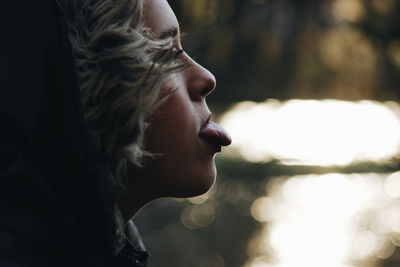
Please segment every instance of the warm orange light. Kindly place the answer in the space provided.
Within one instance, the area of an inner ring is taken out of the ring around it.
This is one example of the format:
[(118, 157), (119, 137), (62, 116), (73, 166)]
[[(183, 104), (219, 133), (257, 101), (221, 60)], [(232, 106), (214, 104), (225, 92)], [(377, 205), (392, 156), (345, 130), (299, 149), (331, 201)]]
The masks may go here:
[(365, 14), (365, 10), (363, 4), (361, 0), (335, 0), (332, 5), (332, 12), (337, 19), (351, 22), (355, 22), (359, 21), (364, 18)]

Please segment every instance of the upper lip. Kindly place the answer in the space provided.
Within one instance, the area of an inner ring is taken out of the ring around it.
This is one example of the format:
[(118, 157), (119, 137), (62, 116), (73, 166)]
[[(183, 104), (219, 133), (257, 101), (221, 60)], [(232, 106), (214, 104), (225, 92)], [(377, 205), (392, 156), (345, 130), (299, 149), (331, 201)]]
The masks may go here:
[(209, 112), (206, 118), (206, 120), (204, 120), (204, 124), (203, 122), (202, 127), (203, 127), (208, 123), (211, 121), (212, 114), (210, 113)]
[[(212, 116), (211, 112), (210, 114), (209, 112), (206, 117), (203, 121), (202, 126), (200, 128), (199, 133), (199, 137), (203, 138), (205, 138), (201, 136), (201, 132), (203, 128), (207, 126), (208, 123), (210, 123)], [(220, 150), (220, 148), (221, 146), (214, 140), (207, 138), (206, 137), (206, 141), (211, 143), (215, 145), (218, 149), (219, 148), (218, 150)]]

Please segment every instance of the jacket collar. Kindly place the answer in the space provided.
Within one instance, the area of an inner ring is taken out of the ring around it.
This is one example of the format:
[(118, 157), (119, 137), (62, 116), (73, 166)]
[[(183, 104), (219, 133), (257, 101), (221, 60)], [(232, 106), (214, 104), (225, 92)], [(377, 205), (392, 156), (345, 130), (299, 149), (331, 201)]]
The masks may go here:
[(118, 208), (116, 208), (116, 236), (117, 238), (116, 253), (118, 261), (122, 266), (138, 267), (142, 267), (146, 266), (149, 255), (143, 243), (141, 236), (133, 222), (131, 221), (125, 224), (123, 220), (122, 216)]

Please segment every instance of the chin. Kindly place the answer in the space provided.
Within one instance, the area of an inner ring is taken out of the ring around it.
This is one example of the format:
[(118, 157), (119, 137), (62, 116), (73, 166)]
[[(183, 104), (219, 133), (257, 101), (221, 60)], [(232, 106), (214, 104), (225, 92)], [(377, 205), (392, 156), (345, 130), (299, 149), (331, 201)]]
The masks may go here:
[(194, 173), (189, 174), (185, 175), (180, 179), (181, 183), (175, 188), (170, 188), (172, 193), (169, 197), (185, 198), (198, 196), (203, 194), (209, 191), (214, 184), (216, 180), (216, 169), (215, 164), (211, 164), (213, 165), (206, 168), (202, 168), (198, 170), (194, 169)]

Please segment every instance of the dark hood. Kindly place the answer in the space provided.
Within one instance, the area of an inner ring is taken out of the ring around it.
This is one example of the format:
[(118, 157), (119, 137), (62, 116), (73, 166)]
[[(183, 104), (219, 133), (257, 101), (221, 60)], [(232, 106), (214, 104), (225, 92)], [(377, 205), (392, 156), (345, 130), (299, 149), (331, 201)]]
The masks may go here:
[(1, 33), (0, 50), (0, 222), (0, 228), (23, 238), (36, 247), (55, 257), (64, 256), (66, 261), (73, 258), (77, 260), (92, 258), (102, 261), (112, 257), (115, 253), (118, 242), (115, 217), (115, 195), (117, 187), (106, 163), (97, 155), (85, 127), (73, 59), (67, 35), (67, 27), (60, 10), (54, 0), (3, 1), (0, 11), (0, 29)]

